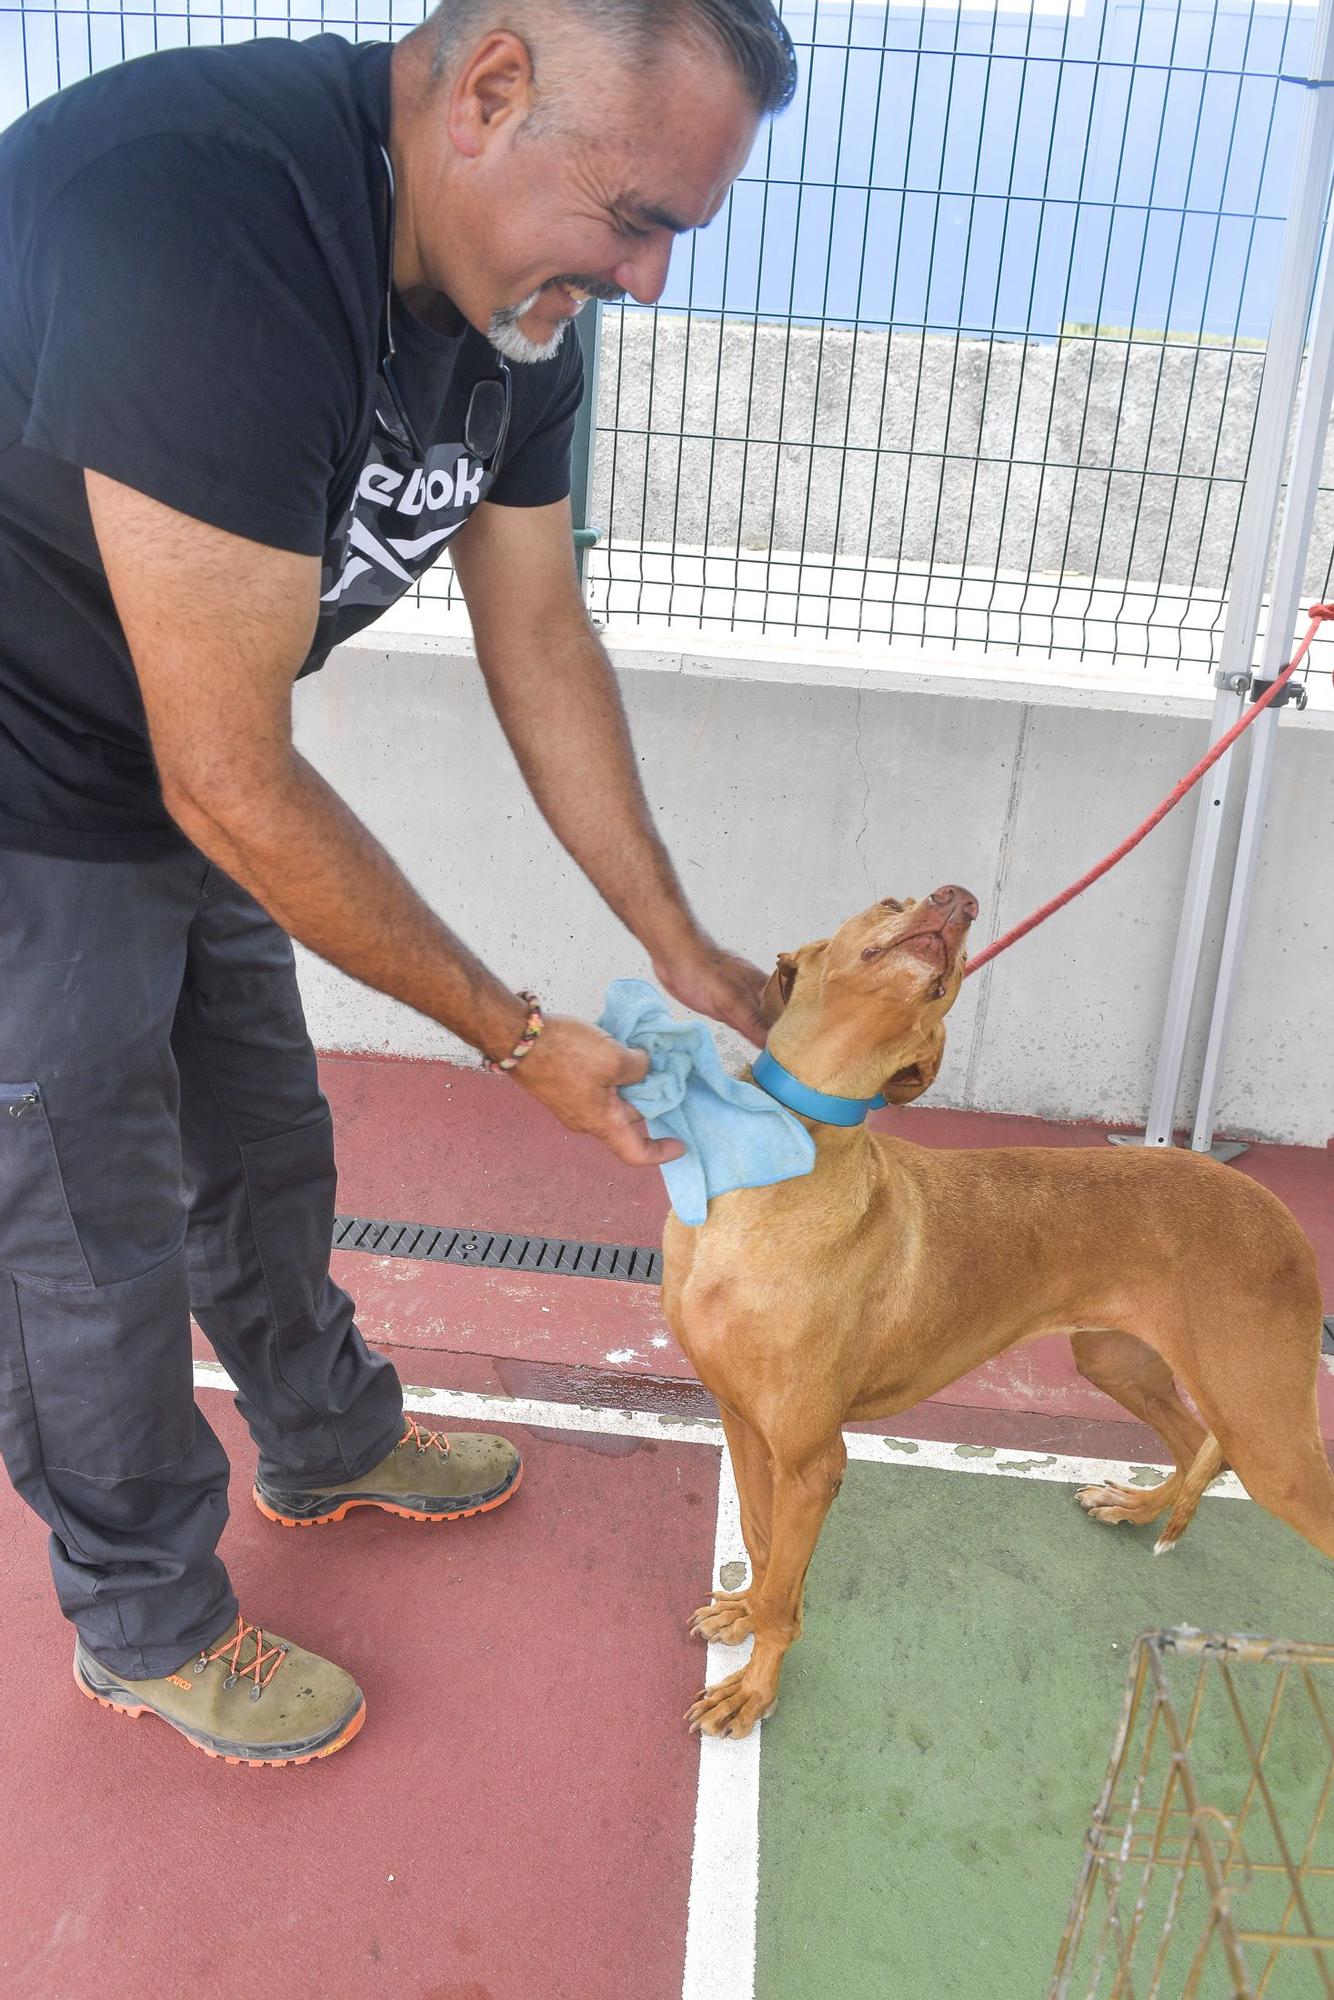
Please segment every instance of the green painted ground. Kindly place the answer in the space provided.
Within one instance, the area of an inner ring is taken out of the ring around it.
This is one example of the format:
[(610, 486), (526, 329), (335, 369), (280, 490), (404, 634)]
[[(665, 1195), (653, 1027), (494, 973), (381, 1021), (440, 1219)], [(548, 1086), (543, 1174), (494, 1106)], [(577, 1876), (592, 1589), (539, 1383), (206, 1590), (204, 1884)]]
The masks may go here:
[[(1309, 1639), (1334, 1637), (1334, 1568), (1250, 1502), (1208, 1499), (1175, 1556), (1152, 1559), (1152, 1532), (1088, 1523), (1064, 1486), (957, 1473), (852, 1465), (817, 1552), (807, 1593), (806, 1636), (789, 1657), (779, 1708), (764, 1730), (761, 1770), (761, 1858), (756, 2000), (1043, 2000), (1119, 1716), (1127, 1653), (1140, 1630), (1179, 1624)], [(1304, 1835), (1328, 1762), (1313, 1730), (1275, 1742), (1273, 1783)], [(1200, 1751), (1208, 1779), (1232, 1808), (1238, 1779), (1220, 1729)], [(1310, 1964), (1290, 1964), (1271, 1991), (1277, 1997), (1323, 1991)], [(1161, 1991), (1176, 2000), (1184, 1974), (1174, 1974)], [(1253, 1721), (1266, 1697), (1246, 1694)], [(1212, 1980), (1200, 1993), (1231, 1991)]]

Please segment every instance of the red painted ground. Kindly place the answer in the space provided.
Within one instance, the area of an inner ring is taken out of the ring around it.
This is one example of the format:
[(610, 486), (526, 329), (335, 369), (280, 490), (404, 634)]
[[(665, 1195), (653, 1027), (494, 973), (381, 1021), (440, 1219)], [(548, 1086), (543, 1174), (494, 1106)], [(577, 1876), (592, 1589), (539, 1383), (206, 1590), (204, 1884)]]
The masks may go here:
[(447, 1064), (327, 1054), (321, 1058), (321, 1081), (333, 1108), (339, 1142), (339, 1211), (386, 1219), (430, 1221), (464, 1227), (521, 1227), (528, 1233), (595, 1241), (657, 1244), (668, 1205), (659, 1172), (624, 1167), (597, 1141), (567, 1133), (514, 1083), (481, 1071)]
[(480, 1519), (432, 1530), (363, 1511), (337, 1527), (300, 1533), (265, 1524), (247, 1499), (254, 1454), (229, 1396), (205, 1391), (201, 1402), (237, 1466), (225, 1550), (246, 1613), (355, 1670), (367, 1697), (367, 1723), (355, 1743), (325, 1763), (264, 1773), (212, 1763), (151, 1719), (129, 1722), (81, 1698), (70, 1679), (71, 1638), (49, 1591), (42, 1528), (5, 1487), (0, 1492), (0, 1569), (6, 1642), (0, 1653), (0, 1992), (20, 2000), (273, 1996), (296, 2000), (592, 2000), (592, 1995), (678, 2000), (699, 1750), (678, 1721), (700, 1680), (703, 1651), (683, 1629), (711, 1574), (718, 1460), (710, 1448), (613, 1439), (591, 1446), (516, 1431), (527, 1457), (525, 1484), (511, 1505)]

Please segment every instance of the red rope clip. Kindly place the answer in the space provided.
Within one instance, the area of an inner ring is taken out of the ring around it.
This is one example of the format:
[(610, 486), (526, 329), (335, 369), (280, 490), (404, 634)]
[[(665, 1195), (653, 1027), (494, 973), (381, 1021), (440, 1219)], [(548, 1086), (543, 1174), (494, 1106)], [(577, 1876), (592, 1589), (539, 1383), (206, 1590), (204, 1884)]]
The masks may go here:
[(1268, 688), (1180, 782), (1147, 819), (1113, 851), (1058, 896), (1052, 899), (969, 961), (965, 976), (971, 975), (1077, 897), (1127, 855), (1149, 834), (1282, 691), (1307, 653), (1322, 622), (1334, 618), (1334, 603), (1319, 603), (1309, 608), (1310, 626), (1294, 654)]

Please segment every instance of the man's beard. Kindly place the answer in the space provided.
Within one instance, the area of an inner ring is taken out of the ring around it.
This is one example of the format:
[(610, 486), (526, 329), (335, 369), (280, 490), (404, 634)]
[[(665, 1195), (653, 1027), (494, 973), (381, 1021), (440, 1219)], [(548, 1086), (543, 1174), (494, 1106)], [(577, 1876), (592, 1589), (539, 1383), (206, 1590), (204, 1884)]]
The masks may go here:
[(545, 290), (570, 287), (604, 301), (615, 301), (624, 297), (624, 291), (595, 281), (572, 278), (559, 278), (550, 281), (516, 305), (500, 309), (492, 316), (488, 329), (488, 338), (499, 353), (508, 360), (521, 364), (537, 363), (549, 360), (558, 352), (573, 318), (566, 318), (545, 341), (535, 341), (522, 332), (518, 323), (535, 305)]
[(559, 350), (570, 321), (561, 323), (546, 341), (534, 341), (522, 332), (518, 323), (536, 304), (541, 294), (538, 290), (515, 306), (499, 309), (492, 317), (488, 327), (488, 338), (495, 349), (508, 360), (520, 364), (540, 363), (552, 358)]

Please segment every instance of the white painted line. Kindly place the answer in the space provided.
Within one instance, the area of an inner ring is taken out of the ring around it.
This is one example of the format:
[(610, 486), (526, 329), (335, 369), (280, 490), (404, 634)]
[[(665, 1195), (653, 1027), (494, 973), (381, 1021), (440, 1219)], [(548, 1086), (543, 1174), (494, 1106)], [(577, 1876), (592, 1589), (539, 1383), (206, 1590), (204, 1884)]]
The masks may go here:
[[(711, 1419), (682, 1419), (650, 1412), (408, 1386), (404, 1392), (405, 1407), (416, 1413), (448, 1418), (653, 1440), (670, 1439), (721, 1448), (725, 1439), (720, 1423)], [(1170, 1468), (1162, 1464), (1036, 1453), (847, 1431), (845, 1438), (849, 1458), (858, 1462), (1040, 1480), (1053, 1483), (1078, 1484), (1114, 1482), (1135, 1486), (1151, 1483), (1149, 1476), (1165, 1477)], [(235, 1385), (217, 1363), (195, 1362), (195, 1386), (234, 1392)], [(1236, 1476), (1225, 1473), (1209, 1488), (1206, 1497), (1248, 1498)]]
[[(736, 1742), (701, 1735), (699, 1780), (692, 1856), (682, 2000), (750, 2000), (754, 1987), (759, 1861), (759, 1778), (762, 1723), (746, 1738)], [(738, 1496), (728, 1455), (722, 1454), (719, 1471), (719, 1493), (713, 1576), (720, 1583), (724, 1564), (748, 1565), (740, 1527)], [(752, 1653), (752, 1639), (735, 1648), (711, 1642), (706, 1650), (705, 1685), (711, 1685), (742, 1668)]]
[[(615, 1409), (517, 1397), (493, 1396), (480, 1393), (404, 1386), (404, 1406), (415, 1413), (454, 1419), (655, 1440), (668, 1438), (687, 1443), (720, 1447), (725, 1439), (720, 1422), (708, 1419), (683, 1419), (625, 1408)], [(195, 1386), (234, 1392), (235, 1386), (218, 1363), (195, 1362), (194, 1373)]]

